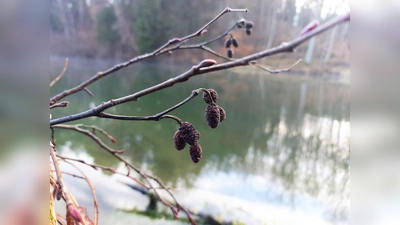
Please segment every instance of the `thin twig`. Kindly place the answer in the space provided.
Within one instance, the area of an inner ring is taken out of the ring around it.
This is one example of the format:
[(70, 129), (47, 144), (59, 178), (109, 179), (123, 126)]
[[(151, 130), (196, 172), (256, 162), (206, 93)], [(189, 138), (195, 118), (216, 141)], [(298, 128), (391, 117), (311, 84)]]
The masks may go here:
[(71, 204), (73, 205), (74, 204), (72, 200), (71, 200), (65, 185), (64, 181), (62, 177), (61, 170), (60, 170), (57, 158), (55, 154), (54, 146), (50, 143), (50, 152), (51, 158), (53, 162), (55, 172), (57, 177), (57, 182), (56, 180), (58, 191), (61, 191), (61, 194), (65, 199), (67, 206)]
[(119, 150), (115, 150), (111, 148), (107, 145), (101, 141), (102, 140), (89, 131), (85, 129), (83, 129), (76, 125), (70, 125), (58, 124), (51, 127), (56, 128), (65, 129), (74, 130), (78, 132), (82, 133), (88, 136), (94, 140), (96, 142), (104, 149), (108, 151), (113, 154), (120, 154), (124, 152), (124, 149)]
[(89, 79), (85, 81), (77, 86), (68, 90), (66, 90), (54, 96), (50, 100), (50, 105), (54, 104), (63, 98), (70, 95), (80, 91), (89, 85), (101, 78), (105, 76), (113, 73), (121, 69), (145, 59), (151, 58), (157, 56), (159, 52), (163, 50), (173, 44), (182, 43), (194, 37), (199, 36), (210, 26), (217, 20), (222, 16), (227, 13), (234, 12), (248, 12), (248, 9), (236, 9), (226, 8), (210, 21), (198, 30), (191, 34), (184, 37), (171, 39), (163, 45), (157, 49), (150, 53), (144, 54), (133, 58), (128, 61), (118, 64), (104, 71), (98, 73)]
[(68, 64), (69, 59), (67, 58), (66, 57), (63, 69), (59, 75), (52, 81), (51, 80), (50, 87), (51, 87), (63, 76), (66, 71)]
[(289, 71), (301, 62), (302, 62), (302, 59), (297, 60), (294, 64), (293, 63), (290, 67), (283, 69), (277, 69), (273, 70), (260, 65), (255, 64), (251, 64), (254, 66), (261, 69), (266, 71), (272, 74), (280, 73), (283, 72), (287, 72)]
[[(94, 204), (94, 224), (97, 225), (98, 223), (99, 208), (97, 199), (96, 194), (96, 192), (93, 184), (84, 172), (78, 167), (74, 164), (70, 162), (66, 161), (65, 162), (69, 164), (75, 168), (83, 175), (82, 179), (83, 179), (87, 182), (92, 193)], [(76, 176), (78, 175), (74, 175), (72, 176)]]
[(118, 174), (129, 177), (130, 178), (141, 185), (147, 189), (149, 189), (146, 185), (134, 177), (130, 176), (132, 175), (128, 175), (125, 173), (119, 172), (116, 170), (112, 168), (100, 165), (88, 163), (83, 160), (79, 159), (72, 158), (59, 155), (57, 155), (57, 157), (62, 159), (65, 160), (75, 161), (86, 165), (91, 167), (96, 170), (99, 169), (105, 170), (115, 174)]
[(85, 87), (86, 88), (83, 88), (84, 91), (91, 96), (94, 97), (94, 95), (89, 89)]
[(204, 91), (206, 89), (202, 88), (198, 88), (200, 89), (193, 90), (191, 94), (186, 98), (177, 104), (163, 111), (152, 116), (134, 116), (116, 115), (103, 112), (99, 113), (98, 117), (111, 119), (120, 120), (124, 120), (145, 121), (157, 121), (161, 119), (166, 118), (174, 119), (179, 124), (183, 123), (182, 122), (178, 117), (170, 115), (165, 115), (168, 113), (178, 108), (186, 103), (198, 95), (200, 91)]
[(98, 127), (92, 125), (78, 124), (74, 125), (76, 126), (86, 128), (88, 128), (99, 131), (101, 133), (109, 139), (110, 141), (114, 143), (117, 142), (115, 138), (109, 134), (104, 130)]
[[(302, 59), (299, 59), (293, 64), (289, 67), (284, 69), (276, 69), (274, 70), (267, 68), (264, 66), (256, 64), (256, 61), (250, 61), (249, 64), (253, 66), (268, 72), (272, 74), (275, 74), (283, 72), (288, 72), (301, 62), (302, 62)], [(224, 59), (228, 61), (233, 61), (233, 59), (228, 58), (205, 46), (201, 46), (201, 49), (212, 54), (216, 56)]]
[(107, 101), (89, 110), (76, 114), (54, 119), (50, 121), (50, 125), (53, 125), (99, 115), (103, 111), (116, 105), (122, 104), (127, 102), (136, 101), (141, 97), (172, 86), (178, 83), (186, 81), (192, 77), (198, 75), (240, 66), (246, 66), (250, 65), (250, 62), (261, 58), (285, 52), (291, 52), (299, 45), (312, 37), (325, 31), (339, 24), (350, 20), (350, 13), (340, 16), (329, 21), (306, 34), (295, 39), (289, 42), (270, 49), (265, 50), (236, 60), (207, 67), (203, 67), (199, 68), (200, 63), (187, 71), (175, 77), (153, 86), (130, 95), (125, 96), (120, 98)]
[(52, 105), (50, 105), (50, 109), (58, 107), (67, 107), (69, 103), (68, 101), (61, 101), (63, 102), (56, 103)]

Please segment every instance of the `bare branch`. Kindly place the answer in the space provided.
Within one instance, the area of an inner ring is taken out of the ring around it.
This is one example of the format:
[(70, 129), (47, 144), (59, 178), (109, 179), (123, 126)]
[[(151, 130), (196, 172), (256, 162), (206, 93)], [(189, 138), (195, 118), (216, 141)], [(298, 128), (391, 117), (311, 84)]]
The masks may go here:
[(96, 170), (99, 169), (105, 170), (115, 174), (118, 174), (129, 177), (130, 178), (141, 185), (147, 189), (150, 189), (146, 185), (134, 177), (133, 177), (129, 174), (124, 174), (126, 173), (119, 172), (112, 168), (96, 164), (94, 164), (88, 163), (83, 160), (77, 159), (72, 158), (59, 155), (57, 155), (57, 157), (62, 159), (65, 160), (75, 161), (86, 165), (91, 167)]
[(67, 57), (65, 60), (65, 61), (63, 69), (59, 75), (52, 81), (51, 80), (50, 87), (51, 87), (63, 76), (66, 71), (68, 65), (68, 61), (69, 61)]
[(96, 225), (98, 224), (98, 220), (99, 208), (97, 199), (96, 194), (96, 192), (93, 184), (84, 172), (78, 167), (74, 164), (70, 162), (64, 161), (69, 164), (78, 170), (83, 176), (83, 177), (78, 176), (74, 174), (72, 174), (72, 176), (79, 177), (87, 182), (92, 193), (94, 204), (94, 224)]
[(98, 117), (112, 119), (121, 120), (125, 120), (146, 121), (157, 121), (164, 118), (168, 118), (176, 120), (178, 124), (181, 124), (182, 122), (179, 118), (171, 115), (165, 115), (168, 113), (174, 110), (183, 105), (198, 95), (200, 91), (204, 91), (207, 89), (203, 88), (198, 88), (200, 89), (193, 90), (190, 96), (189, 96), (185, 99), (179, 103), (163, 111), (152, 116), (133, 116), (115, 115), (103, 112), (99, 113)]
[(76, 131), (84, 134), (88, 136), (94, 140), (96, 142), (104, 149), (113, 154), (120, 154), (124, 152), (124, 150), (115, 150), (111, 148), (101, 141), (102, 140), (89, 131), (81, 128), (79, 126), (75, 125), (66, 125), (61, 124), (52, 126), (54, 128), (67, 129)]
[(272, 70), (263, 66), (255, 64), (251, 64), (254, 66), (261, 69), (266, 71), (272, 74), (280, 73), (283, 72), (287, 72), (289, 71), (301, 62), (302, 62), (302, 59), (297, 60), (294, 64), (293, 63), (290, 67), (283, 69), (278, 69)]
[(98, 127), (91, 125), (78, 124), (74, 126), (76, 126), (86, 128), (88, 128), (99, 131), (101, 133), (105, 136), (112, 142), (114, 143), (117, 142), (115, 138), (109, 134), (104, 130)]
[(350, 12), (344, 15), (333, 19), (302, 36), (298, 37), (290, 42), (282, 44), (276, 47), (259, 52), (245, 57), (228, 62), (214, 65), (209, 67), (199, 67), (200, 63), (187, 71), (175, 77), (153, 86), (130, 95), (108, 101), (89, 110), (76, 114), (51, 120), (49, 125), (53, 125), (67, 122), (81, 119), (93, 116), (97, 116), (102, 112), (107, 109), (117, 105), (132, 101), (136, 101), (141, 97), (149, 94), (172, 86), (178, 83), (186, 81), (192, 77), (198, 75), (240, 66), (248, 66), (252, 61), (272, 55), (285, 52), (291, 52), (299, 45), (312, 37), (325, 31), (341, 23), (348, 21), (350, 18)]
[(83, 88), (84, 91), (91, 96), (94, 97), (94, 95), (89, 89), (85, 87), (86, 88)]
[(64, 101), (63, 102), (55, 103), (57, 104), (50, 105), (50, 109), (58, 107), (67, 107), (69, 103), (70, 102)]
[[(56, 190), (61, 192), (61, 197), (62, 195), (65, 199), (67, 206), (72, 205), (74, 205), (73, 201), (71, 200), (68, 192), (65, 185), (64, 181), (62, 177), (61, 170), (60, 170), (57, 158), (55, 154), (55, 148), (50, 142), (50, 153), (51, 157), (54, 167), (55, 172), (57, 176), (57, 180), (56, 182), (58, 190)], [(59, 198), (58, 199), (59, 201)]]
[(157, 49), (150, 53), (144, 54), (133, 58), (128, 61), (118, 64), (104, 71), (98, 73), (86, 81), (73, 88), (64, 91), (54, 96), (50, 100), (50, 105), (54, 104), (63, 98), (70, 95), (80, 91), (92, 83), (105, 76), (113, 73), (117, 71), (130, 65), (149, 58), (157, 56), (159, 53), (170, 45), (185, 42), (194, 37), (199, 36), (210, 26), (217, 20), (222, 16), (227, 13), (234, 12), (248, 12), (248, 9), (237, 9), (225, 8), (224, 10), (201, 28), (195, 32), (191, 34), (181, 38), (173, 38)]

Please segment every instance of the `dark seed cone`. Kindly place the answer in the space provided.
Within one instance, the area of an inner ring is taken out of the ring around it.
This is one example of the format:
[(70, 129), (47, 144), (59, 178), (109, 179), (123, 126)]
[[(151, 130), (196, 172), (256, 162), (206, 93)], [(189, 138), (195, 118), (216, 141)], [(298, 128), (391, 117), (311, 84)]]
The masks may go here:
[(227, 41), (226, 39), (225, 46), (226, 48), (230, 48), (232, 42), (230, 37)]
[(195, 144), (190, 146), (190, 150), (189, 150), (191, 158), (194, 163), (198, 163), (202, 157), (202, 149), (200, 145), (196, 142)]
[(237, 48), (238, 47), (238, 43), (236, 39), (234, 38), (232, 38), (232, 45)]
[(238, 28), (240, 28), (238, 29), (245, 27), (246, 23), (244, 20), (240, 20), (239, 22), (238, 20), (237, 27)]
[(209, 126), (214, 129), (215, 128), (217, 127), (220, 121), (220, 112), (218, 106), (214, 105), (208, 105), (205, 111), (205, 117)]
[(221, 122), (226, 119), (226, 113), (224, 109), (222, 107), (218, 106), (219, 111), (220, 115), (220, 120), (219, 121)]
[(227, 56), (228, 58), (232, 58), (233, 57), (233, 53), (234, 53), (232, 49), (228, 49), (227, 52)]
[(185, 142), (186, 142), (190, 145), (192, 145), (197, 142), (197, 141), (200, 137), (200, 134), (191, 123), (187, 122), (183, 122), (180, 127), (179, 130), (179, 131), (183, 138)]
[(247, 35), (249, 35), (250, 36), (252, 32), (252, 30), (250, 29), (246, 29), (246, 31), (245, 31)]
[(178, 150), (180, 150), (184, 149), (186, 145), (186, 141), (184, 140), (183, 136), (180, 132), (179, 130), (175, 132), (173, 139), (175, 148)]
[[(218, 99), (218, 93), (213, 89), (207, 89), (207, 90), (210, 94), (212, 98), (212, 99), (215, 103)], [(204, 101), (208, 104), (211, 104), (212, 103), (210, 98), (208, 94), (206, 94), (208, 93), (204, 91), (203, 93), (203, 97)]]
[(253, 28), (253, 23), (249, 21), (247, 22), (246, 23), (245, 28), (248, 29), (249, 29)]

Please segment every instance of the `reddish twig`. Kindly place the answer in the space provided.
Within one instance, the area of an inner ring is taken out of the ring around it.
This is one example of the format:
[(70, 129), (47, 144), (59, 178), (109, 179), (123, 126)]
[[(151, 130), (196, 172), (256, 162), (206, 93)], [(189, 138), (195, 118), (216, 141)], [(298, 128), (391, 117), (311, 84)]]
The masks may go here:
[(62, 197), (65, 198), (66, 205), (68, 206), (70, 205), (74, 205), (74, 203), (71, 199), (69, 194), (66, 188), (64, 181), (62, 177), (61, 170), (60, 170), (57, 158), (55, 154), (55, 148), (50, 142), (50, 154), (53, 164), (54, 168), (57, 178), (56, 182), (57, 186), (58, 189), (56, 190), (60, 192)]
[(92, 193), (94, 204), (94, 224), (97, 225), (98, 223), (99, 208), (97, 199), (96, 194), (96, 192), (93, 184), (84, 172), (78, 167), (72, 163), (67, 161), (64, 161), (69, 164), (79, 171), (83, 176), (83, 177), (78, 176), (74, 174), (70, 174), (73, 175), (71, 176), (78, 177), (85, 180), (87, 182)]
[(63, 69), (59, 75), (52, 81), (50, 83), (50, 87), (51, 87), (63, 76), (66, 71), (68, 65), (68, 61), (69, 61), (67, 57), (65, 60), (65, 61)]

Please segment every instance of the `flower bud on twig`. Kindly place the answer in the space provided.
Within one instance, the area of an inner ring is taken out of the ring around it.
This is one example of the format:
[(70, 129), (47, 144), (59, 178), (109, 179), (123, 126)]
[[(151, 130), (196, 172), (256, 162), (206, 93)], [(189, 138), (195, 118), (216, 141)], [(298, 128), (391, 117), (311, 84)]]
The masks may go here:
[(214, 65), (217, 63), (215, 60), (211, 59), (206, 59), (202, 61), (197, 65), (198, 68), (207, 67)]
[(78, 210), (71, 204), (70, 203), (67, 207), (68, 212), (72, 217), (75, 221), (82, 223), (83, 221), (82, 217)]
[(315, 29), (319, 24), (320, 23), (316, 20), (315, 20), (311, 22), (303, 28), (300, 34), (300, 36), (301, 36)]

